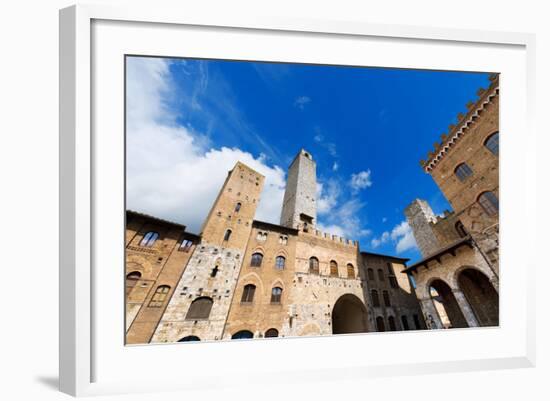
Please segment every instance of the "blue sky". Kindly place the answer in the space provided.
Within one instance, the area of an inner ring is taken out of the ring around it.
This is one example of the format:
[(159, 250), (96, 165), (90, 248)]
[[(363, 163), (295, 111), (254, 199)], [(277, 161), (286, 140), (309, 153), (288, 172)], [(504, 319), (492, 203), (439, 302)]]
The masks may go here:
[(257, 219), (278, 223), (287, 167), (301, 147), (310, 151), (317, 163), (319, 221), (320, 229), (360, 241), (362, 250), (396, 255), (417, 260), (420, 256), (402, 210), (415, 198), (426, 199), (437, 214), (450, 207), (429, 175), (423, 173), (419, 163), (460, 112), (465, 112), (467, 101), (475, 101), (477, 88), (488, 86), (488, 74), (332, 66), (203, 60), (129, 57), (127, 63), (127, 207), (186, 224), (189, 231), (197, 232), (224, 179), (226, 173), (238, 159), (267, 176)]

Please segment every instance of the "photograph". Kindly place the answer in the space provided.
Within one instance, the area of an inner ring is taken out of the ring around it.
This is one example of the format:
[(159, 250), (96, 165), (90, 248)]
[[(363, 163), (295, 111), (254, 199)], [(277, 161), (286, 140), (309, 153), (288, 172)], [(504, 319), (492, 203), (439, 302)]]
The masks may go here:
[(499, 326), (499, 76), (498, 72), (386, 68), (382, 66), (306, 64), (300, 63), (126, 55), (124, 60), (125, 136), (125, 277), (125, 345), (317, 336), (369, 333), (376, 335), (413, 330), (478, 329)]

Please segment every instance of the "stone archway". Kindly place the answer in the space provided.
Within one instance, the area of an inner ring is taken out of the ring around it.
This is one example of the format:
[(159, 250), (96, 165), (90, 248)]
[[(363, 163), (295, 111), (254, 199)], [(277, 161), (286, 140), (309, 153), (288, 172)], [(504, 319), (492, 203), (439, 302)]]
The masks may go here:
[(360, 333), (367, 332), (367, 311), (363, 302), (357, 297), (351, 294), (346, 294), (341, 296), (334, 305), (332, 312), (332, 330), (333, 334)]
[(485, 274), (474, 268), (466, 268), (459, 273), (458, 278), (458, 284), (478, 321), (480, 326), (499, 326), (499, 295)]
[(430, 283), (429, 288), (429, 293), (442, 324), (443, 328), (464, 328), (469, 327), (467, 322), (453, 293), (449, 285), (439, 278)]

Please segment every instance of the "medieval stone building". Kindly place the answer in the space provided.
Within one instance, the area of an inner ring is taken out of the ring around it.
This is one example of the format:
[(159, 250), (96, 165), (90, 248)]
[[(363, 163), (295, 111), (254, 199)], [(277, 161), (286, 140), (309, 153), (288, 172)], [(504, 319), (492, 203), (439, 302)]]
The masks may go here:
[(412, 229), (423, 259), (404, 270), (415, 284), (417, 292), (428, 328), (499, 326), (499, 245), (498, 241), (499, 223), (499, 76), (492, 74), (490, 87), (478, 91), (479, 99), (474, 103), (469, 103), (467, 115), (458, 114), (458, 124), (449, 126), (449, 134), (442, 134), (442, 143), (435, 143), (435, 148), (421, 164), (425, 172), (430, 174), (454, 210), (437, 217), (425, 200), (416, 199), (406, 208), (405, 214)]
[(127, 211), (126, 268), (126, 319), (128, 344), (227, 339), (321, 335), (392, 330), (409, 330), (426, 328), (413, 286), (404, 270), (408, 259), (360, 251), (358, 242), (321, 232), (316, 227), (316, 167), (312, 155), (302, 149), (290, 165), (280, 225), (254, 220), (265, 177), (240, 162), (230, 171), (204, 223), (200, 235), (187, 234), (184, 226), (134, 212)]
[(499, 324), (498, 299), (499, 266), (498, 225), (498, 76), (492, 76), (490, 88), (480, 90), (478, 102), (468, 104), (468, 114), (458, 116), (458, 125), (451, 125), (427, 160), (421, 162), (424, 171), (432, 176), (454, 210), (437, 217), (426, 201), (416, 199), (404, 211), (422, 255), (422, 260), (406, 267), (407, 259), (360, 251), (358, 242), (321, 232), (317, 228), (316, 165), (310, 153), (301, 150), (290, 165), (279, 225), (255, 220), (264, 182), (262, 175), (240, 162), (230, 171), (198, 235), (186, 232), (185, 226), (131, 211), (127, 211), (126, 249), (126, 342), (131, 344), (272, 337), (303, 336), (435, 328), (494, 326)]

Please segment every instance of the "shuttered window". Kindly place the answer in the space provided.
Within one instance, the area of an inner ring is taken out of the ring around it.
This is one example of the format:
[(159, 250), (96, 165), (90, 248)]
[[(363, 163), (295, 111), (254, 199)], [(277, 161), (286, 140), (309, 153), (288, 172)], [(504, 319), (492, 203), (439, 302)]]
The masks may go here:
[(355, 278), (355, 270), (353, 265), (351, 264), (347, 264), (347, 277), (350, 278)]
[(330, 276), (334, 277), (338, 277), (338, 266), (336, 262), (337, 261), (332, 260), (330, 263)]
[(309, 260), (309, 272), (315, 274), (319, 274), (319, 262), (317, 258), (315, 257), (311, 257)]
[(150, 301), (148, 306), (151, 307), (162, 307), (166, 299), (170, 289), (170, 286), (164, 285), (160, 285), (162, 286), (158, 286), (153, 296)]
[(186, 316), (186, 320), (191, 320), (208, 319), (213, 305), (213, 301), (212, 298), (206, 297), (201, 297), (194, 300), (191, 304)]
[(468, 177), (472, 175), (473, 173), (470, 167), (465, 163), (460, 163), (455, 169), (455, 175), (458, 177), (460, 181), (464, 181)]
[(492, 192), (488, 191), (483, 193), (479, 196), (478, 201), (481, 206), (488, 215), (492, 216), (498, 213), (499, 209), (499, 202), (497, 196)]

